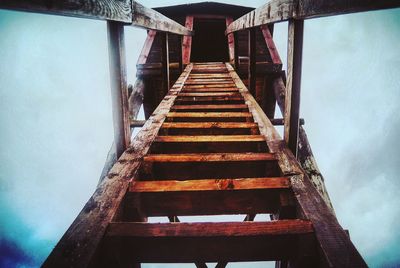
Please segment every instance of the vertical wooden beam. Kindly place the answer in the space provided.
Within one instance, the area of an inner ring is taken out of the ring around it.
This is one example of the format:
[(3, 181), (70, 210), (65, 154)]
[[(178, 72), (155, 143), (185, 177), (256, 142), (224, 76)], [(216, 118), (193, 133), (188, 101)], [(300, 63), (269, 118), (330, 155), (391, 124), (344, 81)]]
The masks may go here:
[(170, 74), (169, 67), (169, 49), (168, 34), (166, 31), (165, 33), (161, 33), (162, 39), (162, 52), (161, 56), (162, 60), (162, 71), (163, 81), (164, 87), (163, 85), (164, 92), (163, 96), (168, 92), (170, 85), (170, 77), (169, 72)]
[[(192, 40), (192, 36), (186, 35), (183, 38), (182, 55), (183, 53), (183, 64), (186, 65), (190, 63), (190, 59)], [(192, 31), (193, 28), (193, 16), (186, 16), (185, 27)]]
[(128, 94), (126, 72), (126, 70), (124, 36), (124, 27), (122, 23), (108, 21), (107, 24), (109, 57), (110, 79), (114, 129), (114, 140), (117, 158), (119, 158), (121, 155), (130, 144), (130, 125), (128, 113), (129, 112), (128, 101)]
[(183, 37), (181, 36), (179, 36), (179, 42), (180, 48), (178, 49), (178, 53), (179, 69), (179, 73), (182, 73), (184, 69), (183, 64), (183, 56), (182, 52), (183, 48)]
[(147, 35), (145, 43), (143, 47), (140, 55), (138, 59), (137, 64), (145, 64), (149, 55), (150, 51), (155, 39), (156, 33), (156, 31), (154, 30), (149, 30)]
[[(227, 35), (228, 44), (229, 56), (229, 60), (231, 64), (236, 64), (235, 59), (235, 41), (234, 34), (232, 33)], [(232, 17), (227, 17), (226, 20), (226, 26), (228, 27), (230, 23), (234, 22)]]
[(239, 49), (238, 36), (238, 32), (235, 32), (233, 33), (234, 37), (234, 65), (237, 72), (239, 69)]
[(250, 28), (248, 31), (248, 54), (249, 58), (248, 69), (248, 79), (249, 89), (252, 94), (255, 95), (256, 85), (256, 28)]
[(304, 22), (303, 20), (289, 20), (288, 39), (288, 65), (287, 63), (288, 74), (286, 88), (284, 123), (284, 138), (289, 148), (296, 157), (297, 155), (298, 145), (299, 123), (300, 96), (301, 78), (302, 53)]

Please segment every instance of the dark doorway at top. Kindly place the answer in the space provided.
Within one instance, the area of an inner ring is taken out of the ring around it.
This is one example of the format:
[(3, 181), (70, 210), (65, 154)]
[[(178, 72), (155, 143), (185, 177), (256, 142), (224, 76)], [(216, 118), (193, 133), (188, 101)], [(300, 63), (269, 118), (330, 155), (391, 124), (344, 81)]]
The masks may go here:
[(195, 34), (192, 39), (191, 62), (229, 62), (229, 56), (227, 38), (225, 35), (226, 25), (225, 19), (196, 19), (195, 17), (193, 27)]

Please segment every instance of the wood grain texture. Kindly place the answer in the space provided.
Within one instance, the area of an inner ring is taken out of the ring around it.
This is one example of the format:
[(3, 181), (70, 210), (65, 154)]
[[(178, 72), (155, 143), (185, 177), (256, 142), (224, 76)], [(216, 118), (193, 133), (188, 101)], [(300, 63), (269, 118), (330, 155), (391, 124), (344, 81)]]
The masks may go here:
[(243, 190), (266, 189), (288, 189), (290, 186), (290, 182), (288, 178), (284, 177), (273, 177), (269, 178), (253, 178), (249, 179), (245, 178), (215, 180), (211, 179), (191, 181), (133, 181), (130, 186), (129, 191), (138, 193), (149, 192), (165, 192), (188, 191), (224, 191)]
[(122, 23), (109, 21), (107, 24), (109, 59), (110, 79), (112, 103), (114, 133), (114, 142), (116, 150), (116, 156), (118, 159), (130, 144), (130, 139), (131, 131), (130, 133), (129, 111), (126, 62), (124, 32), (124, 27)]
[(0, 3), (0, 9), (7, 9), (47, 14), (69, 16), (92, 19), (116, 21), (126, 23), (132, 23), (132, 13), (131, 0), (17, 0), (19, 1), (11, 0), (2, 0)]
[(300, 107), (302, 60), (303, 39), (304, 25), (304, 20), (289, 20), (288, 41), (288, 61), (287, 65), (288, 73), (285, 96), (284, 127), (284, 138), (289, 148), (297, 157), (299, 127)]
[(267, 25), (262, 25), (261, 28), (265, 42), (266, 44), (273, 63), (276, 64), (281, 64), (282, 66), (282, 62), (273, 40), (272, 35)]
[(279, 22), (286, 21), (290, 19), (305, 19), (351, 13), (382, 9), (400, 7), (400, 2), (396, 0), (383, 0), (379, 1), (371, 0), (337, 0), (333, 1), (315, 0), (272, 0), (260, 7), (248, 13), (231, 23), (226, 30), (226, 34), (258, 26)]
[[(186, 65), (190, 63), (190, 59), (192, 42), (192, 37), (188, 35), (186, 35), (183, 37), (182, 46), (182, 60), (184, 65)], [(185, 27), (190, 30), (193, 30), (193, 16), (186, 16)]]
[[(136, 226), (136, 223), (113, 223), (108, 230), (107, 239), (110, 247), (115, 246), (117, 241), (123, 241), (123, 247), (131, 248), (125, 257), (147, 262), (203, 262), (212, 262), (229, 260), (236, 261), (248, 261), (286, 259), (316, 253), (306, 249), (307, 241), (312, 241), (313, 231), (310, 222), (298, 220), (296, 221), (263, 222), (209, 223), (174, 223)], [(128, 254), (134, 252), (136, 254)]]
[[(229, 58), (230, 63), (234, 65), (235, 63), (235, 38), (233, 33), (227, 35), (228, 42)], [(226, 20), (226, 27), (227, 27), (233, 22), (233, 18), (231, 17), (227, 17)]]
[(204, 135), (189, 135), (185, 136), (179, 135), (175, 135), (177, 136), (158, 136), (156, 139), (157, 142), (248, 142), (265, 141), (265, 140), (264, 136), (260, 135)]
[(146, 40), (138, 59), (137, 64), (146, 64), (150, 51), (154, 42), (156, 34), (156, 31), (154, 30), (149, 30), (147, 34)]
[(180, 35), (193, 35), (193, 32), (180, 24), (176, 22), (156, 11), (152, 9), (146, 7), (142, 5), (135, 1), (132, 1), (132, 25), (149, 29), (177, 34)]
[[(156, 136), (166, 116), (176, 97), (176, 93), (171, 93), (160, 103), (155, 112), (149, 119), (145, 125), (135, 138), (130, 148), (124, 152), (124, 153), (113, 167), (105, 179), (100, 183), (95, 192), (56, 246), (43, 265), (43, 267), (80, 267), (99, 266), (95, 259), (99, 245), (102, 240), (109, 222), (116, 216), (117, 210), (128, 188), (130, 180), (136, 178), (141, 163), (141, 159), (148, 151), (153, 140)], [(178, 80), (175, 88), (180, 88), (190, 72), (192, 66), (188, 65), (185, 71)]]
[(149, 154), (142, 159), (146, 162), (216, 162), (249, 161), (276, 161), (277, 159), (275, 155), (270, 153), (217, 153), (212, 154), (202, 153), (196, 154)]
[(214, 223), (210, 222), (206, 223), (156, 223), (152, 224), (144, 223), (122, 222), (111, 222), (106, 235), (115, 237), (119, 236), (128, 237), (145, 237), (149, 238), (162, 237), (172, 237), (176, 238), (181, 237), (198, 237), (202, 238), (207, 237), (231, 237), (269, 235), (267, 236), (282, 235), (313, 233), (313, 227), (311, 222), (303, 220), (279, 220), (281, 221), (261, 222), (234, 222)]

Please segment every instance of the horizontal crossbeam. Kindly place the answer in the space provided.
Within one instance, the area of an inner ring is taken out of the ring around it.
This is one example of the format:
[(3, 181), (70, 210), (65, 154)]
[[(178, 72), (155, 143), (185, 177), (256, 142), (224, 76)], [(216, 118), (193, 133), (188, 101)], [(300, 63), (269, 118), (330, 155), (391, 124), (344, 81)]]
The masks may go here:
[(226, 30), (226, 34), (241, 30), (272, 23), (286, 21), (290, 19), (306, 19), (336, 15), (375, 10), (399, 7), (400, 5), (400, 1), (396, 0), (334, 0), (330, 1), (322, 0), (272, 0), (260, 7), (248, 13), (231, 23)]
[(45, 0), (17, 0), (2, 0), (0, 3), (0, 9), (6, 9), (49, 14), (100, 20), (114, 21), (128, 24), (129, 25), (173, 33), (181, 35), (191, 35), (194, 33), (180, 24), (172, 20), (158, 12), (150, 8), (144, 6), (135, 1), (129, 0)]

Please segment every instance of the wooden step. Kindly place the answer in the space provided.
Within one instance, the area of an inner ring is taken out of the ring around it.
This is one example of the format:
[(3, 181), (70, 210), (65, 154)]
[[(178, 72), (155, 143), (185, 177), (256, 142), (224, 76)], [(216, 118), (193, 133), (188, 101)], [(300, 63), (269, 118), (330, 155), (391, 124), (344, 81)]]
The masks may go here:
[(214, 84), (210, 84), (192, 85), (184, 85), (183, 89), (190, 89), (207, 88), (230, 88), (235, 87), (235, 85), (232, 81), (232, 83), (226, 83)]
[(136, 193), (179, 192), (206, 191), (227, 191), (250, 190), (255, 190), (259, 189), (263, 190), (272, 189), (286, 189), (290, 188), (290, 180), (286, 177), (272, 177), (268, 178), (253, 178), (223, 179), (218, 180), (210, 179), (191, 181), (174, 180), (164, 181), (133, 181), (130, 186), (129, 191)]
[(226, 104), (245, 104), (244, 98), (240, 97), (193, 97), (177, 97), (175, 101), (175, 105), (194, 105), (199, 104), (203, 105)]
[(277, 160), (276, 155), (271, 153), (237, 153), (215, 154), (209, 154), (203, 153), (205, 154), (150, 154), (145, 156), (144, 159), (145, 162), (185, 162), (183, 163), (192, 162), (224, 162), (247, 161), (273, 161)]
[(166, 121), (183, 122), (208, 122), (212, 121), (219, 122), (252, 122), (253, 120), (252, 114), (248, 112), (169, 112), (167, 115)]
[(150, 152), (156, 154), (165, 153), (169, 154), (176, 153), (236, 153), (259, 152), (267, 152), (268, 150), (267, 145), (265, 141), (249, 141), (245, 142), (241, 141), (205, 142), (160, 142), (154, 141), (150, 149)]
[(223, 88), (192, 88), (187, 88), (180, 91), (181, 92), (239, 92), (239, 89), (234, 87), (228, 88), (230, 87), (227, 87)]
[(288, 178), (284, 177), (272, 177), (268, 178), (254, 178), (222, 179), (218, 180), (212, 179), (208, 179), (192, 181), (188, 180), (180, 181), (176, 180), (160, 181), (136, 181), (131, 183), (125, 205), (127, 211), (126, 215), (133, 211), (139, 211), (146, 216), (193, 215), (243, 214), (272, 213), (277, 213), (281, 205), (282, 195), (289, 195), (290, 182)]
[(137, 262), (150, 262), (154, 263), (161, 262), (194, 262), (243, 261), (253, 261), (286, 260), (315, 254), (314, 243), (313, 226), (309, 221), (299, 220), (283, 220), (268, 222), (235, 222), (213, 223), (155, 223), (115, 222), (109, 224), (106, 235), (105, 246), (116, 251), (124, 259), (132, 263)]
[(223, 104), (219, 105), (213, 104), (215, 105), (175, 105), (171, 107), (171, 111), (205, 111), (203, 112), (217, 111), (221, 112), (222, 111), (248, 111), (248, 106), (245, 104)]
[(187, 122), (165, 122), (162, 126), (159, 132), (159, 135), (240, 135), (259, 134), (258, 126), (256, 123), (246, 122)]
[(188, 92), (182, 92), (184, 93), (179, 93), (178, 96), (185, 97), (214, 97), (218, 96), (227, 97), (237, 96), (241, 96), (240, 93), (236, 92), (192, 92), (186, 93)]
[(140, 178), (143, 180), (183, 180), (215, 178), (216, 179), (233, 178), (242, 178), (246, 177), (250, 178), (261, 177), (280, 176), (281, 172), (278, 165), (276, 155), (269, 153), (219, 153), (175, 154), (165, 154), (148, 154), (143, 159), (144, 161), (141, 167), (141, 174)]
[(184, 136), (180, 135), (181, 136), (160, 136), (156, 137), (155, 141), (158, 142), (192, 142), (196, 143), (201, 142), (253, 142), (264, 141), (265, 143), (265, 137), (262, 135), (192, 135), (188, 135)]

